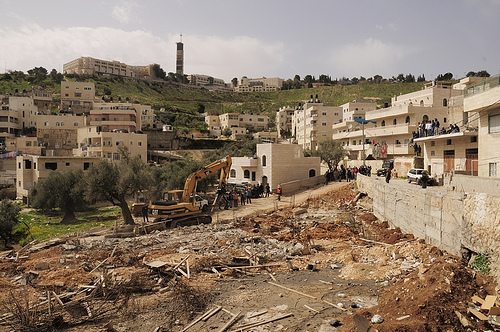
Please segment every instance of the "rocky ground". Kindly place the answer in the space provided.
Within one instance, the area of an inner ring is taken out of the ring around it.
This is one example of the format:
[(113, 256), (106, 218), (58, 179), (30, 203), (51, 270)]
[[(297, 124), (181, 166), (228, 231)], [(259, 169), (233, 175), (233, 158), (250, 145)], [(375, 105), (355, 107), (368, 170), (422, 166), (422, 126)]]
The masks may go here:
[(177, 228), (142, 234), (139, 227), (134, 232), (104, 229), (98, 229), (42, 243), (33, 243), (20, 250), (0, 253), (0, 309), (2, 320), (0, 331), (109, 331), (439, 331), (478, 331), (493, 330), (492, 326), (467, 313), (472, 296), (496, 295), (496, 286), (491, 279), (474, 272), (462, 260), (388, 226), (372, 215), (370, 198), (356, 192), (354, 184), (337, 183), (311, 189), (278, 202), (275, 197), (256, 199), (249, 205), (232, 210), (214, 212), (212, 224)]

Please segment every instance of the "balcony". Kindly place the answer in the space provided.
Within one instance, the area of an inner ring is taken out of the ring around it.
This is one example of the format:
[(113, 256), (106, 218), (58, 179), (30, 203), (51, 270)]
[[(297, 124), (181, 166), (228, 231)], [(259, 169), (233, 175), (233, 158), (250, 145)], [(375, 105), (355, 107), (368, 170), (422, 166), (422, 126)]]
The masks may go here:
[(500, 75), (496, 75), (479, 83), (473, 85), (465, 89), (464, 94), (464, 112), (477, 112), (496, 103), (498, 101), (500, 94)]
[(416, 126), (408, 123), (403, 124), (391, 125), (381, 127), (377, 127), (369, 128), (365, 129), (365, 136), (376, 137), (380, 137), (396, 135), (411, 135), (412, 131), (416, 131)]

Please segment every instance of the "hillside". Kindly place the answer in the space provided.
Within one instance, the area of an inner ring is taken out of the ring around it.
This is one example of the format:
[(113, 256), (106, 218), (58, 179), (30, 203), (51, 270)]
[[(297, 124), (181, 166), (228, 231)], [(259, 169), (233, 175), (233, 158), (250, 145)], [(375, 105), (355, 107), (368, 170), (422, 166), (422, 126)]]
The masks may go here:
[[(310, 99), (311, 95), (319, 97), (325, 105), (337, 106), (350, 101), (360, 99), (372, 99), (382, 106), (390, 101), (393, 96), (418, 90), (423, 87), (423, 83), (401, 83), (367, 84), (336, 86), (327, 86), (262, 93), (247, 93), (213, 92), (202, 89), (170, 83), (141, 81), (124, 79), (120, 77), (76, 77), (72, 75), (64, 78), (68, 80), (83, 80), (95, 83), (97, 96), (110, 100), (116, 101), (120, 100), (152, 105), (153, 109), (157, 110), (160, 117), (168, 123), (178, 127), (203, 128), (204, 120), (202, 114), (206, 111), (215, 114), (219, 114), (227, 112), (244, 112), (261, 113), (266, 112), (273, 121), (276, 109), (285, 106), (296, 106), (302, 101)], [(17, 91), (30, 90), (32, 86), (42, 86), (53, 91), (54, 110), (60, 101), (60, 82), (49, 76), (42, 80), (37, 80), (32, 76), (26, 75), (22, 77), (5, 74), (0, 76), (0, 93), (9, 93), (13, 94)], [(164, 115), (158, 111), (165, 108)]]

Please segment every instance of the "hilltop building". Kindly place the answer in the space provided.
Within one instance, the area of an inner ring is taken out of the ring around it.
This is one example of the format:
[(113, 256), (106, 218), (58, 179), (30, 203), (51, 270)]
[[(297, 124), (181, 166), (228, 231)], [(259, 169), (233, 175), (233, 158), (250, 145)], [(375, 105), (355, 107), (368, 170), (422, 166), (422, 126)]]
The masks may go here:
[(264, 77), (260, 78), (248, 78), (244, 75), (237, 83), (236, 87), (234, 87), (234, 91), (239, 92), (261, 92), (278, 91), (282, 89), (283, 83), (283, 79), (279, 78), (268, 78)]
[(92, 109), (95, 98), (95, 84), (91, 82), (84, 82), (62, 81), (61, 84), (61, 107), (60, 112), (63, 113), (79, 114), (88, 113)]
[(214, 115), (209, 115), (205, 116), (205, 122), (207, 123), (211, 136), (220, 136), (223, 131), (228, 128), (232, 131), (231, 138), (237, 138), (246, 135), (248, 129), (252, 129), (252, 131), (264, 131), (268, 130), (269, 116), (265, 115), (257, 115), (252, 113), (248, 114), (232, 113), (225, 113), (218, 116)]
[(198, 74), (192, 74), (188, 76), (189, 84), (205, 88), (205, 89), (213, 91), (234, 91), (229, 85), (225, 83), (223, 79), (215, 78), (211, 76)]
[(88, 57), (81, 57), (71, 61), (63, 65), (63, 73), (66, 74), (91, 75), (111, 75), (139, 79), (150, 79), (155, 77), (153, 69), (154, 64), (150, 64), (145, 66), (133, 66), (115, 60), (110, 61)]

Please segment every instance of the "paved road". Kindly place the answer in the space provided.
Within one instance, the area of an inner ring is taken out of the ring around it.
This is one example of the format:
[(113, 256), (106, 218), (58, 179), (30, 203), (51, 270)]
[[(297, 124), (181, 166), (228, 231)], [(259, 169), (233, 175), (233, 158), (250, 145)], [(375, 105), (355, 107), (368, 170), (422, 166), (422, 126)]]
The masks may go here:
[(281, 197), (281, 201), (276, 200), (278, 195), (274, 194), (269, 197), (265, 198), (252, 199), (252, 203), (232, 209), (222, 210), (215, 209), (212, 215), (213, 222), (220, 222), (230, 220), (235, 220), (238, 218), (267, 213), (286, 207), (291, 207), (299, 205), (306, 200), (311, 197), (319, 196), (325, 193), (343, 186), (349, 183), (344, 181), (342, 182), (331, 182), (327, 185), (320, 185), (313, 188), (292, 194), (288, 196), (286, 195)]

